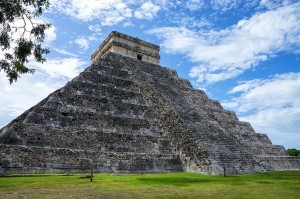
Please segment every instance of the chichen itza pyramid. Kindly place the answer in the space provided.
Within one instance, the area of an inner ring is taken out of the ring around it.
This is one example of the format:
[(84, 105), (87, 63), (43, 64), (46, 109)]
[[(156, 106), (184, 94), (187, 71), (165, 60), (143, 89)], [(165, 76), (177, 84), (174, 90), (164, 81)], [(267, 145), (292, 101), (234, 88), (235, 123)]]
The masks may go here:
[(300, 170), (300, 158), (288, 156), (283, 146), (273, 145), (266, 134), (256, 133), (249, 123), (240, 121), (234, 112), (224, 110), (219, 102), (208, 98), (203, 91), (192, 87), (189, 81), (178, 77), (176, 71), (159, 65), (159, 46), (141, 40), (118, 32), (113, 31), (105, 40), (92, 56), (92, 64), (75, 78), (18, 117), (0, 130), (0, 174), (15, 173), (72, 172), (81, 172), (85, 169), (83, 165), (86, 160), (92, 160), (94, 172), (140, 172), (145, 173), (160, 172), (183, 171), (212, 174), (222, 174), (225, 166), (227, 173), (232, 174), (250, 173), (274, 170)]

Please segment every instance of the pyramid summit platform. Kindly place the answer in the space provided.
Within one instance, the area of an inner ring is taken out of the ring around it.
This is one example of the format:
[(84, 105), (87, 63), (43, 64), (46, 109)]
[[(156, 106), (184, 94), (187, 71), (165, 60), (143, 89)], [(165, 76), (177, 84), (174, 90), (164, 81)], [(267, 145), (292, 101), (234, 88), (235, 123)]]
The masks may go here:
[(234, 112), (224, 110), (219, 102), (208, 98), (204, 91), (192, 87), (189, 81), (178, 77), (176, 71), (159, 65), (159, 46), (119, 32), (113, 31), (104, 41), (92, 56), (92, 64), (75, 78), (18, 117), (0, 130), (0, 174), (19, 173), (68, 172), (82, 172), (86, 170), (86, 162), (92, 163), (95, 172), (140, 173), (183, 171), (212, 174), (223, 174), (225, 168), (227, 174), (238, 174), (277, 170), (300, 170), (300, 157), (289, 157), (283, 146), (273, 145), (266, 134), (256, 133), (249, 123), (240, 121)]

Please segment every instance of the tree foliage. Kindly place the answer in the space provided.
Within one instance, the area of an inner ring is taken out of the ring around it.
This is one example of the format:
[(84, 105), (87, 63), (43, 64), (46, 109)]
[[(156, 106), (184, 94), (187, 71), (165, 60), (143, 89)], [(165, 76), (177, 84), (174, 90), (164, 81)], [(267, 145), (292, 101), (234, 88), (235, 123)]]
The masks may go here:
[(0, 44), (1, 50), (5, 56), (0, 58), (0, 72), (4, 71), (6, 74), (10, 83), (12, 83), (18, 79), (21, 74), (29, 73), (33, 73), (34, 69), (29, 68), (25, 65), (29, 62), (28, 58), (32, 55), (36, 61), (42, 63), (47, 60), (42, 55), (50, 53), (49, 49), (41, 47), (45, 37), (45, 30), (51, 27), (51, 25), (47, 23), (36, 23), (33, 19), (42, 15), (43, 11), (49, 7), (49, 0), (0, 0)]
[(293, 156), (300, 156), (300, 150), (299, 150), (292, 148), (293, 149), (288, 149), (288, 151), (287, 149), (288, 155)]

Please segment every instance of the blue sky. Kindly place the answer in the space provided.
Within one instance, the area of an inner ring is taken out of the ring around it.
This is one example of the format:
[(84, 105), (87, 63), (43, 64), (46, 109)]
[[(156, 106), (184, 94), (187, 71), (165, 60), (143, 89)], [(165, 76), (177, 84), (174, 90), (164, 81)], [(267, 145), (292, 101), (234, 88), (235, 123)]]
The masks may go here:
[(190, 80), (195, 88), (203, 89), (210, 98), (219, 100), (225, 109), (235, 111), (241, 120), (250, 122), (256, 131), (260, 133), (267, 133), (274, 144), (281, 144), (288, 148), (300, 148), (300, 0), (177, 0), (172, 1), (160, 0), (50, 0), (51, 8), (38, 20), (52, 22), (52, 28), (48, 30), (45, 45), (51, 50), (51, 54), (47, 56), (47, 63), (39, 64), (32, 61), (28, 65), (36, 69), (35, 75), (23, 75), (16, 84), (9, 85), (4, 73), (0, 73), (0, 127), (4, 126), (13, 119), (60, 87), (90, 65), (90, 56), (113, 29), (142, 39), (161, 46), (161, 65), (176, 69), (181, 77)]

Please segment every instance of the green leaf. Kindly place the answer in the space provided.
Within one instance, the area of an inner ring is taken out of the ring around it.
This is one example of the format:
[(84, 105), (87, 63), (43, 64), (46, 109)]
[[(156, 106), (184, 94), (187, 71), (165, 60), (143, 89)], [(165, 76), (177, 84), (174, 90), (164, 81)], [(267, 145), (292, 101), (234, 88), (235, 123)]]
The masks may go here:
[[(15, 27), (11, 28), (11, 24), (12, 24), (17, 20), (22, 19), (31, 21), (34, 18), (41, 15), (45, 9), (49, 8), (49, 0), (24, 0), (20, 1), (12, 0), (0, 0), (0, 22), (1, 26), (0, 33), (0, 44), (1, 50), (6, 51), (10, 50), (12, 42), (16, 42), (16, 46), (13, 49), (13, 53), (4, 53), (4, 59), (0, 60), (0, 71), (5, 72), (7, 76), (10, 83), (17, 81), (21, 74), (29, 73), (33, 73), (36, 71), (27, 67), (28, 59), (29, 56), (34, 55), (35, 60), (42, 63), (47, 60), (42, 56), (50, 52), (48, 49), (42, 48), (42, 44), (45, 38), (45, 30), (51, 27), (51, 25), (47, 23), (43, 24), (43, 23), (38, 24), (30, 23), (31, 27), (29, 31), (25, 25), (23, 26)], [(25, 39), (23, 34), (18, 38), (14, 40), (12, 37), (16, 32), (28, 32), (31, 34), (29, 39)]]

